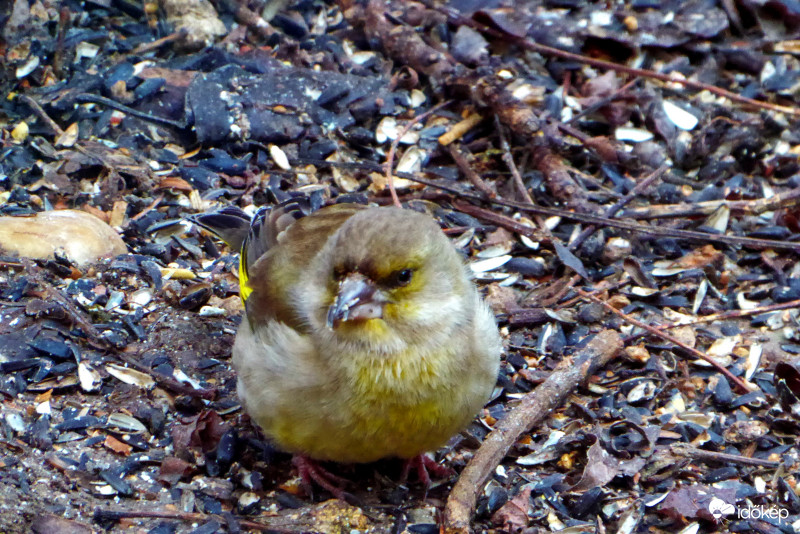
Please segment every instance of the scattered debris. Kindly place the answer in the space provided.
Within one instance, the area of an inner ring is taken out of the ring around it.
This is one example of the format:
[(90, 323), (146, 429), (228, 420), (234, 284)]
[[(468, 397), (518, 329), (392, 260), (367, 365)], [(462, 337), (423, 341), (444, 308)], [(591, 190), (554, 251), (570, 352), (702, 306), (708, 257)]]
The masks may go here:
[[(800, 15), (792, 2), (618, 2), (462, 2), (381, 0), (310, 2), (89, 2), (70, 6), (15, 0), (2, 20), (4, 106), (0, 160), (0, 532), (82, 532), (122, 528), (153, 532), (279, 531), (464, 532), (469, 530), (615, 532), (800, 532), (800, 331), (797, 325), (800, 306), (800, 163), (797, 39)], [(493, 399), (470, 427), (436, 458), (462, 476), (435, 482), (428, 492), (397, 482), (401, 462), (329, 467), (349, 481), (358, 503), (314, 502), (301, 494), (288, 456), (267, 444), (240, 407), (229, 357), (241, 312), (237, 255), (186, 219), (229, 204), (248, 212), (294, 197), (312, 210), (333, 202), (392, 203), (431, 214), (454, 241), (496, 314), (507, 346)], [(601, 344), (604, 366), (575, 362)]]

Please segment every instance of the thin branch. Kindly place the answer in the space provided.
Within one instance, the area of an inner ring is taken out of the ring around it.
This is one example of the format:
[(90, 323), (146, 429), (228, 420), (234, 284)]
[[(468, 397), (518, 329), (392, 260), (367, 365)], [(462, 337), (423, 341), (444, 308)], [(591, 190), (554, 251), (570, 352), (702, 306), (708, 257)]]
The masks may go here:
[[(704, 316), (696, 317), (691, 321), (658, 326), (654, 328), (660, 331), (664, 331), (685, 326), (724, 321), (737, 318), (751, 317), (756, 315), (789, 309), (795, 309), (800, 308), (800, 300), (793, 300), (791, 301), (761, 306), (745, 310), (729, 310), (722, 312)], [(632, 335), (625, 338), (626, 343), (647, 335), (644, 332)]]
[(568, 125), (587, 115), (595, 112), (621, 98), (625, 98), (627, 91), (631, 88), (638, 82), (638, 78), (635, 78), (624, 85), (610, 95), (581, 110), (580, 112), (574, 115), (568, 120), (558, 126)]
[(232, 13), (237, 21), (255, 32), (263, 39), (269, 39), (276, 31), (269, 22), (256, 12), (252, 10), (248, 7), (246, 2), (235, 0), (222, 0), (221, 4)]
[(187, 36), (188, 32), (185, 28), (153, 41), (141, 44), (134, 49), (131, 54), (136, 55), (145, 54), (173, 42), (177, 42), (183, 40)]
[(740, 455), (710, 451), (697, 448), (685, 443), (675, 443), (670, 446), (670, 451), (675, 454), (686, 457), (702, 461), (706, 461), (726, 463), (736, 463), (750, 466), (772, 468), (774, 469), (780, 467), (780, 462), (748, 457)]
[[(217, 516), (201, 513), (196, 513), (176, 511), (158, 510), (131, 510), (127, 511), (109, 510), (104, 510), (97, 508), (94, 513), (94, 522), (100, 522), (119, 521), (123, 519), (144, 518), (172, 519), (190, 522), (204, 522), (212, 520), (216, 520), (225, 525), (226, 519), (221, 516)], [(288, 529), (282, 526), (272, 526), (253, 521), (243, 518), (232, 516), (235, 521), (242, 527), (262, 532), (289, 534), (294, 534), (302, 531), (295, 529)]]
[(609, 311), (618, 316), (627, 322), (645, 330), (652, 334), (673, 344), (689, 352), (694, 356), (707, 362), (725, 376), (743, 393), (748, 393), (752, 391), (755, 386), (749, 385), (734, 375), (727, 369), (712, 358), (706, 354), (690, 346), (676, 338), (652, 326), (642, 322), (618, 310), (603, 300), (590, 293), (576, 288), (575, 290), (578, 294), (587, 299), (599, 304)]
[(478, 497), (490, 475), (519, 437), (525, 432), (544, 421), (549, 414), (561, 405), (572, 392), (598, 370), (612, 360), (622, 348), (622, 342), (617, 333), (609, 329), (597, 334), (586, 346), (573, 356), (564, 358), (546, 380), (533, 391), (524, 396), (519, 403), (498, 422), (460, 475), (449, 496), (445, 510), (443, 532), (447, 534), (466, 534), (470, 532), (470, 519), (474, 511)]
[(56, 136), (61, 136), (64, 134), (64, 130), (54, 121), (34, 99), (26, 95), (18, 94), (16, 98), (30, 107), (39, 118), (54, 132)]
[(187, 128), (186, 123), (151, 114), (137, 110), (108, 98), (97, 95), (85, 93), (81, 93), (74, 96), (74, 101), (78, 103), (89, 103), (103, 105), (124, 113), (128, 115), (136, 117), (143, 120), (176, 128), (182, 130)]
[(498, 197), (497, 193), (490, 188), (486, 183), (471, 167), (469, 163), (461, 152), (453, 145), (449, 145), (448, 148), (450, 155), (460, 170), (464, 174), (477, 190), (484, 194), (488, 199), (493, 199)]
[(555, 57), (588, 65), (597, 68), (620, 72), (633, 76), (654, 79), (667, 83), (676, 83), (688, 88), (700, 91), (707, 91), (735, 102), (763, 109), (795, 115), (800, 115), (800, 109), (756, 100), (735, 93), (716, 86), (677, 76), (673, 74), (665, 74), (647, 69), (635, 68), (599, 59), (593, 58), (537, 43), (529, 39), (497, 30), (461, 15), (451, 8), (436, 5), (430, 0), (422, 0), (423, 4), (448, 16), (457, 25), (466, 25), (496, 38), (511, 42), (525, 49), (539, 53), (546, 56)]
[[(758, 250), (769, 249), (789, 250), (800, 252), (800, 243), (791, 241), (763, 239), (715, 234), (704, 232), (666, 228), (662, 226), (651, 226), (638, 223), (561, 209), (528, 204), (497, 198), (486, 199), (479, 195), (471, 193), (449, 183), (421, 178), (415, 174), (396, 172), (396, 175), (449, 193), (474, 203), (488, 202), (492, 204), (513, 208), (520, 211), (548, 216), (556, 216), (585, 223), (617, 228), (655, 237), (668, 237), (704, 243), (721, 243), (747, 247)], [(383, 171), (383, 167), (379, 164), (367, 162), (332, 162), (303, 158), (297, 158), (294, 162), (344, 168), (363, 169)]]
[(68, 315), (71, 321), (80, 328), (91, 344), (97, 348), (108, 350), (112, 348), (111, 344), (106, 340), (94, 326), (91, 321), (82, 310), (60, 292), (48, 281), (42, 275), (40, 270), (30, 259), (21, 259), (23, 265), (26, 272), (34, 282), (38, 286), (43, 290), (46, 295), (48, 300), (58, 303), (65, 311)]
[(487, 221), (511, 231), (542, 242), (549, 241), (549, 239), (544, 237), (539, 230), (515, 220), (507, 216), (463, 202), (455, 201), (452, 206), (459, 211), (480, 219)]
[(495, 124), (503, 152), (502, 159), (511, 172), (517, 189), (522, 199), (530, 204), (534, 203), (525, 186), (524, 182), (514, 161), (509, 144), (503, 131), (502, 125), (498, 116), (494, 115)]
[(396, 207), (402, 207), (395, 188), (393, 178), (393, 166), (395, 154), (400, 140), (409, 132), (412, 127), (442, 108), (452, 103), (452, 100), (448, 100), (435, 106), (429, 110), (417, 116), (410, 120), (391, 143), (390, 150), (387, 157), (385, 174), (390, 192), (393, 202)]
[[(654, 181), (658, 179), (668, 170), (668, 166), (662, 165), (638, 183), (630, 192), (620, 199), (605, 212), (605, 216), (610, 219), (615, 217), (619, 210), (634, 199), (639, 194), (649, 187)], [(584, 229), (569, 246), (570, 250), (577, 250), (589, 236), (593, 234), (596, 229), (596, 225), (591, 225)]]
[(651, 205), (626, 209), (622, 214), (622, 217), (637, 219), (666, 218), (677, 218), (710, 215), (722, 206), (727, 207), (731, 212), (752, 215), (757, 215), (767, 212), (800, 204), (800, 188), (796, 188), (765, 198), (735, 201), (723, 200), (704, 201), (691, 204), (677, 204)]

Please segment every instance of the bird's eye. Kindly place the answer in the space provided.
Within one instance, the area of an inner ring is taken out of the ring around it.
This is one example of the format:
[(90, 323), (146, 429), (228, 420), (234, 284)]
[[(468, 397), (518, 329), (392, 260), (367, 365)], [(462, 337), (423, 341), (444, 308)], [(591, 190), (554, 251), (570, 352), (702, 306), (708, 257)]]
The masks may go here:
[(410, 283), (412, 279), (413, 275), (413, 269), (403, 269), (395, 272), (393, 277), (394, 281), (397, 286), (404, 286)]

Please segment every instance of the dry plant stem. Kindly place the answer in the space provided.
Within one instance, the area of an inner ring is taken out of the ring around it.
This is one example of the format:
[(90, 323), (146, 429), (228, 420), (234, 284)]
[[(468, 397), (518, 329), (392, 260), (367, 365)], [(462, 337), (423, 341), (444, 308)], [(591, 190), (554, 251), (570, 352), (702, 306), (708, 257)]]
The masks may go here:
[(532, 165), (543, 174), (547, 187), (555, 199), (576, 212), (585, 213), (592, 210), (592, 205), (587, 190), (574, 179), (570, 171), (574, 170), (566, 164), (564, 159), (547, 147), (537, 144), (532, 151)]
[(770, 197), (751, 200), (734, 201), (720, 200), (698, 202), (694, 204), (674, 204), (645, 206), (626, 209), (623, 213), (623, 217), (635, 219), (673, 218), (692, 216), (710, 215), (720, 207), (725, 206), (729, 208), (731, 212), (752, 215), (757, 215), (770, 211), (800, 204), (800, 187)]
[(474, 511), (478, 496), (490, 475), (519, 437), (525, 432), (544, 421), (549, 414), (561, 405), (570, 394), (589, 377), (615, 357), (622, 348), (622, 342), (617, 332), (605, 330), (596, 335), (586, 346), (573, 356), (564, 358), (546, 380), (533, 391), (522, 398), (520, 402), (497, 423), (463, 471), (450, 494), (445, 508), (443, 531), (447, 534), (466, 534), (470, 532), (470, 519)]
[(132, 51), (131, 54), (135, 55), (148, 53), (170, 43), (183, 40), (188, 34), (187, 30), (184, 29), (177, 32), (174, 32), (161, 38), (155, 40), (151, 42), (141, 44)]
[(76, 306), (71, 300), (66, 298), (57, 290), (42, 276), (39, 268), (30, 259), (20, 259), (26, 272), (31, 278), (46, 294), (49, 300), (58, 303), (65, 311), (69, 316), (71, 321), (81, 329), (88, 339), (96, 348), (107, 349), (111, 348), (107, 340), (101, 337), (100, 333), (86, 316), (83, 311)]
[(146, 215), (149, 212), (154, 209), (160, 204), (164, 197), (163, 193), (157, 196), (150, 205), (140, 212), (134, 216), (130, 218), (130, 221), (135, 221)]
[[(609, 218), (615, 217), (619, 210), (632, 200), (639, 194), (649, 187), (653, 182), (661, 177), (667, 170), (669, 166), (663, 165), (638, 183), (630, 192), (620, 199), (608, 209), (604, 215)], [(570, 250), (575, 250), (579, 248), (587, 238), (593, 234), (596, 229), (596, 225), (592, 225), (585, 228), (569, 246)]]
[(143, 120), (159, 124), (170, 126), (181, 130), (186, 128), (186, 124), (182, 122), (176, 121), (137, 110), (108, 98), (97, 95), (86, 93), (80, 93), (74, 97), (75, 103), (92, 103), (106, 106), (116, 110)]
[(69, 7), (62, 7), (59, 12), (59, 18), (57, 30), (56, 46), (53, 55), (52, 64), (53, 70), (57, 76), (62, 77), (63, 75), (64, 56), (65, 50), (65, 37), (71, 22)]
[[(191, 522), (201, 522), (216, 519), (225, 524), (226, 522), (224, 518), (208, 514), (173, 511), (146, 510), (130, 511), (105, 510), (95, 509), (94, 516), (95, 521), (118, 521), (123, 519), (144, 518), (172, 519)], [(293, 534), (299, 532), (299, 530), (289, 529), (273, 526), (266, 525), (245, 519), (234, 517), (239, 526), (261, 532), (268, 532)]]
[[(774, 312), (782, 310), (800, 308), (800, 299), (791, 301), (758, 307), (747, 310), (732, 310), (700, 317), (697, 317), (693, 320), (689, 322), (664, 325), (654, 327), (660, 331), (664, 331), (685, 326), (721, 321), (737, 318), (750, 317), (758, 314)], [(626, 343), (644, 336), (647, 333), (639, 333), (625, 338)]]
[(707, 461), (727, 463), (736, 463), (751, 466), (771, 468), (776, 468), (780, 466), (780, 462), (766, 460), (739, 455), (709, 451), (700, 449), (684, 443), (676, 443), (670, 446), (670, 451), (675, 454), (686, 457), (702, 461)]
[(533, 200), (527, 190), (511, 153), (509, 144), (504, 134), (499, 117), (495, 114), (494, 119), (503, 152), (502, 159), (512, 174), (518, 192), (524, 201), (533, 204)]
[(634, 78), (609, 96), (582, 110), (563, 123), (563, 125), (568, 125), (575, 122), (581, 118), (598, 110), (612, 103), (618, 99), (626, 96), (627, 91), (633, 87), (638, 82), (638, 78)]
[(552, 306), (559, 302), (569, 290), (583, 278), (579, 275), (575, 274), (555, 292), (556, 293), (539, 303), (544, 309)]
[(463, 202), (455, 201), (452, 206), (459, 211), (480, 219), (485, 220), (502, 227), (508, 230), (543, 242), (550, 240), (544, 238), (539, 231), (529, 226), (504, 215), (469, 204)]
[(432, 9), (438, 10), (454, 20), (457, 25), (467, 25), (477, 30), (497, 38), (510, 41), (521, 47), (547, 56), (556, 57), (570, 61), (574, 61), (597, 68), (621, 72), (629, 75), (659, 80), (668, 83), (674, 83), (700, 91), (707, 91), (735, 102), (763, 109), (795, 115), (800, 115), (800, 109), (751, 99), (713, 85), (679, 77), (669, 74), (663, 74), (652, 70), (629, 67), (600, 59), (596, 59), (540, 44), (527, 39), (503, 32), (462, 16), (451, 9), (435, 5), (429, 0), (424, 0), (423, 4)]
[(473, 170), (464, 156), (454, 145), (450, 145), (448, 148), (450, 154), (455, 163), (477, 190), (484, 194), (488, 199), (493, 199), (498, 197), (497, 193), (491, 189), (481, 177)]
[(439, 144), (443, 146), (447, 146), (458, 140), (478, 124), (482, 121), (482, 116), (476, 113), (474, 113), (456, 124), (449, 130), (438, 138)]
[[(568, 210), (534, 205), (497, 198), (488, 199), (442, 182), (424, 179), (412, 173), (395, 172), (397, 176), (450, 193), (457, 197), (476, 203), (488, 202), (492, 204), (513, 208), (523, 212), (549, 216), (558, 216), (570, 220), (606, 227), (612, 227), (654, 237), (669, 237), (703, 243), (722, 243), (747, 247), (758, 250), (771, 249), (789, 250), (800, 252), (800, 243), (783, 240), (773, 240), (715, 234), (704, 232), (666, 228), (662, 226), (652, 226), (619, 219), (612, 219), (586, 213), (579, 213)], [(323, 167), (330, 166), (345, 168), (374, 170), (379, 172), (385, 170), (381, 164), (365, 162), (350, 163), (334, 162), (304, 158), (298, 158), (293, 162), (313, 164)], [(529, 231), (530, 227), (519, 225)]]
[(694, 356), (707, 362), (730, 380), (739, 389), (741, 393), (748, 393), (753, 389), (739, 378), (734, 375), (708, 355), (688, 345), (674, 337), (652, 326), (642, 322), (618, 310), (606, 302), (592, 294), (576, 288), (576, 292), (583, 297), (601, 305), (609, 311), (618, 316), (627, 322), (645, 330), (656, 336), (669, 342), (689, 352)]
[[(526, 203), (533, 205), (533, 201), (526, 188), (511, 153), (510, 147), (503, 132), (502, 124), (498, 116), (494, 114), (494, 119), (503, 152), (502, 158), (512, 174), (516, 188), (519, 194)], [(554, 238), (544, 219), (540, 216), (536, 214), (535, 219), (541, 230), (552, 242)]]
[(745, 31), (739, 14), (736, 6), (734, 0), (721, 0), (720, 4), (724, 10), (732, 26), (735, 28), (739, 35), (745, 35)]
[(535, 213), (560, 216), (572, 220), (604, 226), (613, 227), (655, 237), (669, 237), (707, 243), (723, 243), (733, 245), (738, 245), (760, 250), (772, 248), (800, 252), (800, 243), (783, 240), (772, 240), (744, 237), (715, 234), (704, 232), (666, 228), (662, 226), (651, 226), (618, 219), (614, 219), (582, 213), (577, 213), (559, 209), (539, 206), (531, 206), (506, 200), (491, 199), (493, 203), (515, 208), (521, 211)]
[(57, 136), (61, 136), (64, 134), (64, 130), (52, 119), (34, 99), (26, 95), (18, 94), (17, 98), (31, 108), (34, 112)]
[(233, 13), (237, 21), (242, 24), (255, 31), (262, 38), (266, 39), (270, 37), (275, 33), (275, 29), (263, 18), (257, 13), (248, 7), (246, 2), (234, 0), (222, 0), (222, 4), (231, 12)]
[(395, 188), (393, 180), (393, 171), (394, 159), (397, 148), (400, 141), (410, 130), (415, 125), (440, 109), (452, 102), (450, 99), (437, 105), (425, 112), (415, 117), (407, 123), (396, 138), (392, 141), (389, 152), (387, 157), (385, 174), (390, 192), (393, 202), (396, 207), (402, 207)]

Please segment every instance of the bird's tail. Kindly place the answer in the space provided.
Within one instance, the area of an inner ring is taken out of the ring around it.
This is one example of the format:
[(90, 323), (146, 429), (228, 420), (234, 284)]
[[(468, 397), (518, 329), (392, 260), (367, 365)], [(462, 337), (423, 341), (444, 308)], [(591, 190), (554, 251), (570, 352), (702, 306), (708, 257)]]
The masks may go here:
[(240, 252), (239, 278), (241, 299), (246, 300), (252, 290), (247, 284), (250, 269), (258, 259), (280, 240), (282, 234), (297, 220), (311, 213), (313, 209), (307, 197), (296, 197), (275, 206), (265, 206), (260, 208), (252, 218), (239, 208), (234, 206), (227, 206), (215, 211), (191, 216), (189, 220), (220, 238), (233, 249)]
[(251, 218), (242, 210), (234, 206), (227, 206), (215, 211), (194, 215), (188, 218), (188, 220), (209, 231), (222, 240), (230, 247), (240, 251), (248, 235), (251, 224)]

